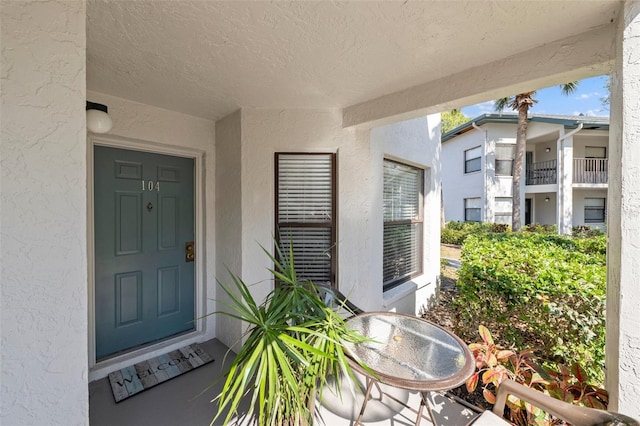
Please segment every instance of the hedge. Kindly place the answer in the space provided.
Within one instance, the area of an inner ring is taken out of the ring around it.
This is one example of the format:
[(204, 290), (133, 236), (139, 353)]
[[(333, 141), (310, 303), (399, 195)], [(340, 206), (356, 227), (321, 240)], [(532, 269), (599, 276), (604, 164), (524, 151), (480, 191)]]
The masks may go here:
[(459, 321), (459, 333), (468, 338), (474, 338), (478, 325), (482, 324), (499, 336), (502, 343), (507, 347), (522, 348), (534, 342), (541, 356), (556, 362), (575, 360), (584, 366), (595, 380), (603, 380), (605, 320), (606, 270), (606, 240), (604, 235), (591, 238), (575, 238), (523, 232), (517, 233), (468, 235), (462, 251), (462, 267), (459, 272), (459, 295), (454, 303)]

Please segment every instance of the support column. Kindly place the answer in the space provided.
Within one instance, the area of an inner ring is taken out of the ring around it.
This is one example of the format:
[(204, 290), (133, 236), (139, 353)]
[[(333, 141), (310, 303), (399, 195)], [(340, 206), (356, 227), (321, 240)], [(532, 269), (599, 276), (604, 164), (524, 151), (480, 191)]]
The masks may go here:
[(572, 188), (573, 178), (573, 136), (566, 137), (562, 134), (558, 140), (558, 171), (557, 182), (558, 186), (557, 209), (557, 221), (559, 234), (564, 235), (570, 235), (572, 231), (573, 201), (573, 192)]
[(637, 312), (640, 301), (640, 194), (638, 187), (640, 179), (640, 88), (640, 1), (626, 1), (618, 27), (616, 45), (616, 63), (611, 78), (611, 98), (610, 157), (608, 199), (607, 295), (606, 362), (607, 379), (606, 383), (610, 396), (609, 408), (640, 419), (640, 370), (637, 363), (640, 358), (640, 319)]

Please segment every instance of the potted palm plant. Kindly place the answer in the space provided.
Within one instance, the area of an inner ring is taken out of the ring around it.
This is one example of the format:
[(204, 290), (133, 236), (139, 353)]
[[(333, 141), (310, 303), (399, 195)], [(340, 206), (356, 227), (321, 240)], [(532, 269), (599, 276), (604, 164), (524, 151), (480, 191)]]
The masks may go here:
[(325, 304), (320, 292), (313, 283), (298, 280), (295, 269), (292, 246), (284, 256), (276, 243), (277, 259), (263, 248), (275, 266), (270, 271), (277, 283), (265, 299), (259, 305), (254, 299), (248, 287), (243, 280), (229, 271), (232, 281), (230, 285), (219, 283), (220, 287), (229, 297), (226, 311), (219, 312), (248, 323), (248, 328), (243, 336), (244, 341), (227, 373), (222, 392), (216, 397), (218, 411), (214, 421), (223, 416), (225, 425), (238, 415), (238, 408), (243, 397), (250, 399), (249, 410), (242, 416), (255, 417), (260, 426), (272, 425), (305, 426), (312, 425), (316, 398), (332, 376), (353, 375), (343, 348), (344, 343), (364, 341), (363, 337), (348, 328), (339, 313), (333, 308)]

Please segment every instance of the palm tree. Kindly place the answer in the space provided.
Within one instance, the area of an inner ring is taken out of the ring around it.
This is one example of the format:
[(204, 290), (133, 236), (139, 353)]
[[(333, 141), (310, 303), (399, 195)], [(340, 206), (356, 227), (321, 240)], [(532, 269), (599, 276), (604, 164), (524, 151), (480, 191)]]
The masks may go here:
[[(522, 178), (524, 157), (526, 146), (526, 140), (528, 120), (528, 111), (538, 101), (534, 98), (536, 91), (525, 92), (511, 97), (501, 98), (495, 101), (494, 106), (496, 111), (501, 111), (508, 107), (518, 112), (518, 124), (516, 142), (516, 152), (513, 170), (512, 203), (512, 231), (518, 231), (521, 229), (520, 192), (520, 183)], [(572, 93), (577, 89), (578, 84), (577, 80), (560, 86), (563, 95), (568, 95)]]

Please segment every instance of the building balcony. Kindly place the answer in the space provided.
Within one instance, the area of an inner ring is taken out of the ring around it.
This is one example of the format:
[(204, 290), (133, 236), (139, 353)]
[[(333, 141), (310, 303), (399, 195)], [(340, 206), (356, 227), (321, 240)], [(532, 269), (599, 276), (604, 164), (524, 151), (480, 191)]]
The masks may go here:
[(608, 159), (604, 158), (574, 158), (573, 177), (573, 183), (586, 184), (608, 184)]
[[(573, 165), (573, 184), (588, 184), (599, 185), (608, 183), (608, 159), (604, 158), (574, 158)], [(542, 162), (529, 164), (526, 171), (526, 185), (542, 185), (557, 184), (557, 159)]]
[(557, 160), (552, 160), (529, 164), (526, 170), (526, 185), (540, 185), (557, 184)]

